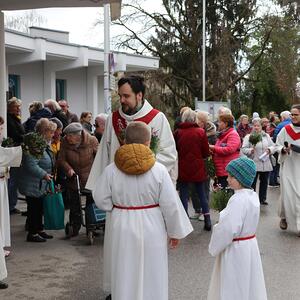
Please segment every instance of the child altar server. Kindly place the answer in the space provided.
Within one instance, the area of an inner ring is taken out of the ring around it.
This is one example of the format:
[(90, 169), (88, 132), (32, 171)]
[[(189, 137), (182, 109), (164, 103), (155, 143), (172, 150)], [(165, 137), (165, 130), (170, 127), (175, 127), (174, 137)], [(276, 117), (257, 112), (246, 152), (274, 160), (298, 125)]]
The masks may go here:
[(111, 257), (111, 299), (116, 300), (168, 300), (168, 243), (171, 248), (176, 248), (180, 239), (186, 237), (193, 229), (183, 207), (167, 170), (163, 165), (155, 161), (155, 157), (149, 147), (151, 138), (151, 128), (143, 122), (132, 122), (127, 127), (125, 133), (125, 144), (117, 150), (114, 162), (105, 168), (104, 172), (98, 180), (93, 195), (96, 204), (100, 209), (111, 212), (111, 226), (107, 233), (111, 235), (110, 239)]
[(219, 222), (214, 226), (209, 247), (209, 251), (212, 256), (216, 256), (216, 259), (208, 293), (208, 300), (266, 300), (267, 296), (260, 254), (256, 237), (256, 232), (259, 219), (260, 209), (260, 203), (257, 194), (250, 188), (256, 175), (256, 168), (255, 164), (252, 160), (245, 157), (241, 157), (232, 161), (227, 165), (226, 170), (229, 174), (227, 179), (230, 187), (234, 190), (234, 194), (230, 199), (225, 209), (220, 212)]

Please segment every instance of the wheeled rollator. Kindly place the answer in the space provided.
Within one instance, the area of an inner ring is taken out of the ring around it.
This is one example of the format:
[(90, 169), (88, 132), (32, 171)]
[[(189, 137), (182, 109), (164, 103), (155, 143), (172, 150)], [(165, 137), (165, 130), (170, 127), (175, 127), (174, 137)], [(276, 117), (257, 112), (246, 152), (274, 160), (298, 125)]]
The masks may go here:
[[(97, 208), (93, 200), (91, 191), (84, 189), (80, 189), (79, 175), (74, 175), (74, 180), (76, 180), (77, 191), (76, 196), (71, 199), (70, 204), (70, 217), (69, 222), (66, 223), (65, 228), (65, 233), (68, 238), (78, 235), (79, 230), (81, 225), (86, 228), (86, 234), (89, 240), (90, 245), (93, 245), (95, 235), (97, 230), (105, 230), (105, 219), (106, 215), (105, 212)], [(71, 203), (75, 200), (76, 202)]]

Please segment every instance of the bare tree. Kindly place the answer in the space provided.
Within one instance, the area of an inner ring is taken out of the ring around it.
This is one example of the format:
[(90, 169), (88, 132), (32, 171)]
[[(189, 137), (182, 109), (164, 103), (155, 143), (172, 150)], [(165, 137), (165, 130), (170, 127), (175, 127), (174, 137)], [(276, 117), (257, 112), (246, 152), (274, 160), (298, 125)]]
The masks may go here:
[(41, 26), (47, 23), (47, 22), (46, 18), (40, 15), (34, 10), (29, 10), (31, 11), (27, 11), (21, 15), (17, 16), (5, 16), (5, 27), (19, 31), (27, 33), (29, 33), (29, 27), (34, 26)]

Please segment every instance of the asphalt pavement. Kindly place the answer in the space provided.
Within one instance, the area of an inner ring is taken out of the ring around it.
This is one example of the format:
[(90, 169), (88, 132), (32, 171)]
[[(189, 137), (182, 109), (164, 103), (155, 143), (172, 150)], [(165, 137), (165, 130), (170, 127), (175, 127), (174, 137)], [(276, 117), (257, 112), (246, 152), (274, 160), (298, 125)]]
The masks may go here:
[[(44, 243), (29, 243), (25, 241), (26, 235), (24, 229), (25, 217), (18, 215), (13, 215), (11, 219), (12, 227), (12, 253), (7, 259), (7, 264), (9, 276), (6, 281), (9, 285), (9, 289), (0, 291), (0, 299), (10, 300), (15, 299), (81, 299), (85, 300), (106, 299), (101, 288), (103, 244), (103, 232), (96, 238), (94, 245), (90, 246), (83, 230), (78, 237), (67, 240), (64, 235), (64, 231), (58, 231), (52, 232), (55, 238)], [(261, 216), (257, 236), (261, 254), (269, 300), (300, 300), (300, 238), (293, 232), (280, 230), (277, 214), (279, 188), (268, 188), (268, 198), (269, 206), (261, 206)], [(169, 300), (202, 300), (206, 299), (211, 274), (213, 268), (214, 258), (210, 256), (207, 250), (211, 233), (203, 230), (204, 223), (200, 221), (192, 221), (195, 231), (182, 241), (178, 249), (169, 251)], [(213, 223), (217, 221), (218, 213), (212, 213)], [(25, 203), (20, 201), (19, 208), (25, 209)]]

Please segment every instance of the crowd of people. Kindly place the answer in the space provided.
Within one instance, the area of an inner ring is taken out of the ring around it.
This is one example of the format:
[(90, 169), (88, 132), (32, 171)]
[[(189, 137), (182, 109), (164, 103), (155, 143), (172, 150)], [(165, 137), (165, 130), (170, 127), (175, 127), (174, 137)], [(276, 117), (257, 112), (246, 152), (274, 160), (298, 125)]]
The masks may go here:
[[(14, 97), (7, 101), (7, 137), (10, 141), (9, 148), (1, 147), (0, 183), (1, 187), (1, 230), (3, 230), (1, 242), (3, 252), (6, 257), (11, 253), (7, 249), (11, 247), (10, 234), (9, 215), (22, 213), (17, 207), (18, 197), (25, 197), (27, 208), (22, 214), (27, 217), (25, 227), (27, 234), (26, 241), (31, 242), (44, 242), (54, 237), (44, 231), (43, 216), (43, 199), (49, 190), (49, 183), (53, 180), (56, 184), (61, 186), (66, 208), (70, 208), (70, 219), (74, 224), (73, 237), (78, 234), (81, 222), (78, 218), (79, 212), (78, 192), (74, 193), (74, 173), (79, 176), (81, 187), (84, 187), (100, 141), (104, 130), (107, 115), (103, 113), (95, 117), (95, 124), (91, 123), (91, 112), (83, 112), (80, 121), (75, 113), (70, 112), (68, 102), (64, 100), (56, 101), (50, 98), (44, 102), (34, 100), (29, 106), (29, 118), (22, 123), (21, 118), (22, 101)], [(27, 134), (33, 132), (37, 133), (46, 146), (43, 152), (38, 158), (27, 151), (22, 151), (22, 145)], [(0, 139), (3, 140), (4, 120), (1, 116), (0, 121), (1, 130)], [(0, 287), (6, 288), (7, 284), (1, 282)], [(5, 275), (4, 268), (0, 272)], [(2, 275), (0, 279), (7, 277)], [(19, 154), (17, 158), (14, 153)]]
[[(0, 218), (0, 280), (6, 278), (5, 255), (9, 255), (10, 239), (9, 214), (21, 213), (16, 207), (19, 194), (24, 195), (27, 205), (26, 219), (27, 242), (45, 242), (54, 237), (43, 229), (43, 200), (49, 188), (49, 182), (53, 181), (61, 186), (66, 208), (70, 209), (69, 221), (72, 225), (72, 236), (78, 236), (81, 225), (81, 210), (76, 175), (79, 179), (80, 190), (91, 190), (86, 199), (87, 203), (93, 203), (106, 212), (104, 251), (103, 289), (108, 293), (107, 299), (127, 300), (168, 299), (167, 238), (172, 249), (179, 245), (179, 240), (187, 236), (193, 229), (190, 220), (204, 221), (204, 230), (212, 232), (209, 252), (217, 257), (207, 299), (267, 299), (262, 266), (255, 234), (259, 219), (259, 205), (267, 205), (267, 187), (280, 187), (280, 228), (294, 230), (300, 237), (300, 202), (296, 171), (300, 155), (300, 105), (294, 104), (290, 111), (282, 111), (279, 118), (275, 112), (270, 112), (268, 117), (261, 118), (256, 111), (251, 117), (244, 114), (236, 121), (230, 109), (220, 106), (216, 120), (211, 120), (208, 112), (183, 107), (175, 121), (173, 131), (164, 113), (152, 107), (145, 97), (145, 85), (142, 78), (137, 76), (129, 76), (119, 79), (118, 86), (121, 107), (110, 115), (100, 114), (93, 120), (92, 112), (82, 112), (80, 118), (69, 110), (69, 103), (65, 100), (33, 101), (29, 107), (30, 117), (22, 124), (21, 119), (21, 100), (12, 97), (7, 104), (7, 136), (14, 142), (11, 148), (0, 147)], [(210, 202), (211, 192), (217, 189), (231, 189), (235, 191), (226, 208), (221, 212), (219, 222), (213, 226), (210, 214)], [(36, 132), (47, 145), (39, 158), (21, 150), (24, 138), (30, 132)], [(208, 163), (212, 159), (215, 172), (213, 179), (209, 173)], [(0, 128), (2, 132), (4, 121), (0, 116)], [(6, 288), (7, 284), (0, 281), (0, 288)], [(194, 214), (188, 206), (191, 198)], [(247, 274), (248, 280), (243, 279), (242, 274)], [(234, 260), (242, 262), (237, 265)]]

